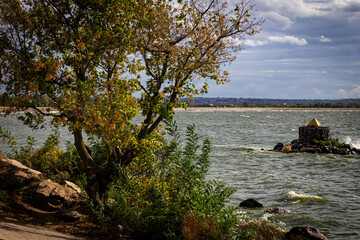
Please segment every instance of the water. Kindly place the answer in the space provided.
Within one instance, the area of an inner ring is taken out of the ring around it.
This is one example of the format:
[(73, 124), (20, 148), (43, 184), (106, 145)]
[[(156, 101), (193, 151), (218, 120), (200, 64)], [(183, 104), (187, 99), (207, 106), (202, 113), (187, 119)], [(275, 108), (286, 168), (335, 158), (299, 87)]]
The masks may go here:
[[(355, 145), (359, 148), (360, 132), (360, 111), (305, 111), (301, 110), (287, 111), (277, 111), (265, 110), (261, 111), (196, 111), (176, 112), (175, 116), (181, 132), (185, 132), (186, 125), (195, 123), (197, 131), (200, 135), (209, 137), (212, 143), (211, 168), (207, 178), (219, 180), (238, 190), (230, 199), (232, 203), (237, 204), (246, 199), (251, 197), (256, 199), (266, 207), (276, 206), (288, 209), (292, 213), (275, 215), (265, 214), (264, 209), (258, 210), (245, 210), (250, 217), (263, 218), (279, 221), (285, 229), (300, 225), (311, 225), (317, 228), (330, 239), (360, 239), (360, 167), (360, 156), (345, 156), (326, 154), (291, 153), (287, 154), (265, 151), (260, 149), (271, 149), (278, 142), (290, 143), (294, 139), (298, 138), (297, 127), (305, 125), (313, 118), (317, 118), (324, 126), (330, 127), (331, 136)], [(32, 132), (18, 124), (14, 118), (10, 119), (0, 118), (1, 127), (9, 127), (20, 143), (25, 140), (24, 136), (30, 133), (37, 138), (44, 139), (49, 130), (41, 132)], [(60, 132), (63, 139), (72, 139), (65, 128)], [(1, 150), (5, 149), (5, 145), (0, 145)]]

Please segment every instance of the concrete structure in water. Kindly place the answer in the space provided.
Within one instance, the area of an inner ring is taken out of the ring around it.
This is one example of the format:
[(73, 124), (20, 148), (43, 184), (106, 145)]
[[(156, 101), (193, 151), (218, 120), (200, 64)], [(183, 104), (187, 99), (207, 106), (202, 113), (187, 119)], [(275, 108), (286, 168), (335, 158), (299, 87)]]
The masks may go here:
[(299, 142), (302, 144), (312, 145), (313, 144), (313, 139), (318, 140), (325, 141), (329, 141), (330, 131), (329, 127), (323, 127), (316, 119), (312, 119), (308, 125), (306, 126), (299, 127)]

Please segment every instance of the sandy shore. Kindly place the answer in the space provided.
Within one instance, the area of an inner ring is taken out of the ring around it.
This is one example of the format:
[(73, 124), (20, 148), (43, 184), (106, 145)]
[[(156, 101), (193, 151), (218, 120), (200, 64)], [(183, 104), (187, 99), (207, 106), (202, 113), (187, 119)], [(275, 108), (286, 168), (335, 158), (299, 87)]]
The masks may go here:
[(360, 108), (293, 108), (289, 107), (283, 108), (269, 107), (247, 107), (249, 108), (241, 107), (188, 107), (186, 110), (182, 108), (175, 108), (175, 111), (256, 111), (273, 110), (277, 111), (282, 110), (286, 111), (289, 110), (297, 110), (301, 111), (302, 110), (313, 111), (320, 110), (318, 111), (324, 110), (322, 111), (335, 110), (355, 110), (359, 112)]

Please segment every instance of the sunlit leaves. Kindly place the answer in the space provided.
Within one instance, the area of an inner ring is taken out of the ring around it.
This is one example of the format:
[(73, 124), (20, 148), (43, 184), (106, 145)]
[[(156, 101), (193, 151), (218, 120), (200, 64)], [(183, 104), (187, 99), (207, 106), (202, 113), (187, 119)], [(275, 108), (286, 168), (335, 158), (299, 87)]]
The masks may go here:
[(144, 93), (140, 101), (142, 105), (143, 113), (146, 117), (143, 128), (143, 132), (150, 132), (163, 116), (163, 108), (168, 109), (168, 114), (172, 114), (172, 110), (180, 97), (193, 97), (194, 95), (206, 93), (209, 85), (205, 81), (213, 81), (217, 84), (222, 84), (228, 81), (228, 74), (221, 69), (225, 64), (230, 63), (235, 59), (235, 53), (242, 48), (241, 41), (225, 41), (229, 38), (236, 38), (243, 39), (258, 32), (258, 28), (262, 21), (257, 21), (253, 14), (253, 6), (246, 0), (242, 1), (232, 10), (227, 9), (225, 3), (221, 1), (184, 1), (176, 6), (166, 1), (158, 0), (154, 6), (145, 2), (139, 4), (139, 9), (148, 9), (142, 12), (144, 17), (139, 21), (138, 34), (138, 41), (139, 49), (146, 67), (147, 78)]

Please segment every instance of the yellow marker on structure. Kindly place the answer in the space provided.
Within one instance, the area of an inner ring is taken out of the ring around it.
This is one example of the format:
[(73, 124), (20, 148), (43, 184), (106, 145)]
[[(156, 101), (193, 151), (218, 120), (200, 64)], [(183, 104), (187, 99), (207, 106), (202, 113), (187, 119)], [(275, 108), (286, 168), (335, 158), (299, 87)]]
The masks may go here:
[(318, 120), (314, 118), (314, 120), (313, 118), (307, 126), (308, 127), (321, 127), (321, 125)]

